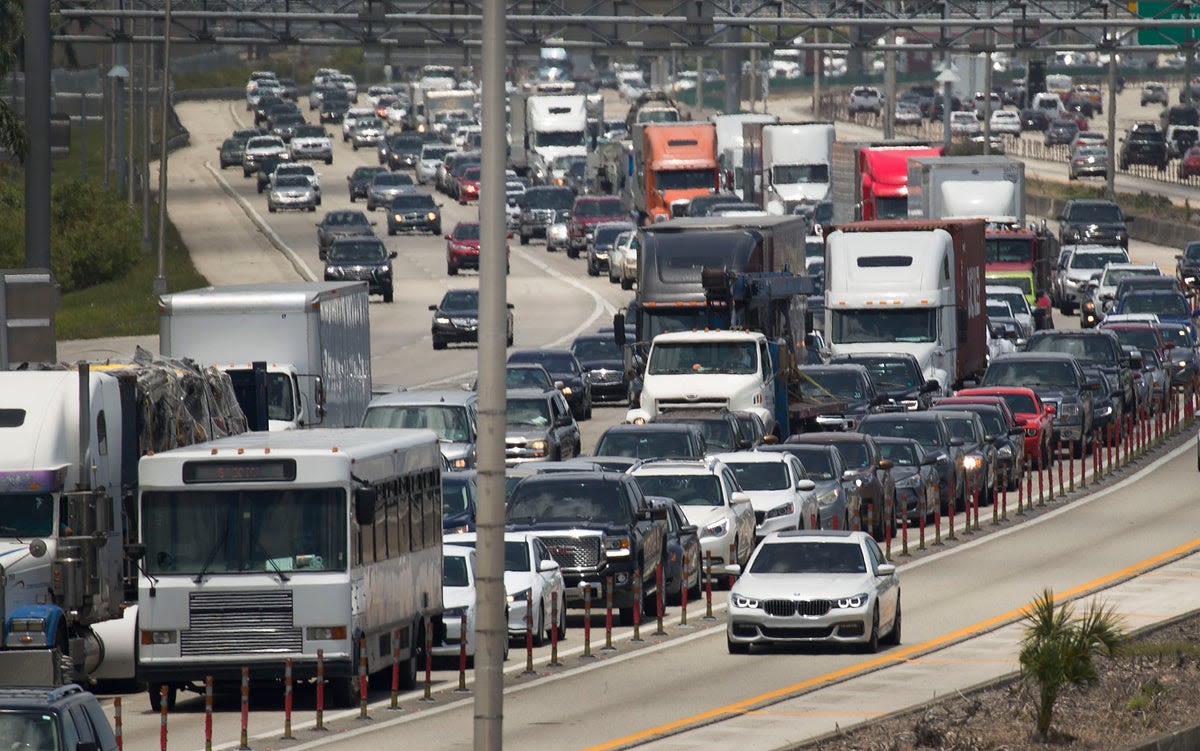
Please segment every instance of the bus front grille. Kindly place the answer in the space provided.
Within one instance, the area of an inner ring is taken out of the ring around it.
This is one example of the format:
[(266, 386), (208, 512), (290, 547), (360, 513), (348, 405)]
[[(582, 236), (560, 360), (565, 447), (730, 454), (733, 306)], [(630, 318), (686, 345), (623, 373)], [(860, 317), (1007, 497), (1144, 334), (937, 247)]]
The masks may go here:
[(180, 633), (180, 656), (299, 653), (302, 648), (302, 630), (293, 626), (292, 592), (215, 592), (191, 593), (189, 597), (189, 628)]

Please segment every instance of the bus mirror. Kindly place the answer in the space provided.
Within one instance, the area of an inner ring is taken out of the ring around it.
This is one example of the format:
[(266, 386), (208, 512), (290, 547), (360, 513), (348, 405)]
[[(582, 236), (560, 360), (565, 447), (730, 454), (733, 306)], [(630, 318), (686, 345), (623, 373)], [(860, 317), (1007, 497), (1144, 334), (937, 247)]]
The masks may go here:
[(375, 519), (375, 510), (377, 494), (374, 488), (366, 487), (362, 488), (358, 488), (355, 493), (355, 518), (357, 523), (361, 526), (367, 526), (373, 524)]

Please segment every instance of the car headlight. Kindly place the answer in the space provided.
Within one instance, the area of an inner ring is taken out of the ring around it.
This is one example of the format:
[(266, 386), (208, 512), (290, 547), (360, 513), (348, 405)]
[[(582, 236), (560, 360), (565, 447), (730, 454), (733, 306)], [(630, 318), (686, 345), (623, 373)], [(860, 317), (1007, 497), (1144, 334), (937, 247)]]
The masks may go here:
[(394, 216), (393, 214), (393, 221), (394, 221), (398, 223), (403, 222), (403, 215), (399, 214), (395, 214)]
[(1113, 413), (1113, 408), (1110, 404), (1109, 406), (1100, 407), (1095, 410), (1095, 415), (1098, 417), (1107, 417)]
[(965, 455), (962, 460), (964, 468), (968, 470), (974, 470), (979, 468), (982, 463), (980, 457), (975, 455)]
[(543, 452), (546, 450), (548, 445), (546, 440), (535, 440), (528, 443), (530, 448), (536, 451)]
[(1178, 361), (1178, 367), (1182, 368), (1186, 368), (1187, 366), (1187, 361), (1185, 360), (1182, 360)]
[(795, 513), (795, 507), (792, 502), (788, 502), (780, 506), (774, 508), (768, 511), (765, 516), (766, 519), (772, 519), (791, 515)]
[(605, 555), (611, 558), (626, 557), (631, 554), (631, 543), (629, 538), (625, 536), (612, 536), (603, 538), (603, 546)]
[(450, 319), (447, 317), (441, 316), (437, 316), (434, 318), (434, 322), (440, 325), (446, 325), (450, 324)]
[(836, 491), (831, 491), (819, 496), (817, 500), (819, 505), (826, 506), (833, 504), (838, 500), (838, 495)]
[(564, 396), (570, 396), (573, 392), (571, 386), (565, 386), (561, 389)]
[(838, 598), (835, 602), (835, 608), (846, 609), (860, 608), (866, 605), (869, 599), (869, 593), (860, 593), (848, 597)]
[(718, 537), (723, 536), (728, 533), (730, 524), (728, 519), (723, 519), (703, 528), (700, 535), (702, 537)]
[(1011, 459), (1013, 456), (1013, 451), (1011, 447), (1006, 445), (1001, 447), (998, 450), (998, 456), (1005, 459)]
[(437, 213), (435, 212), (429, 212), (427, 215), (427, 220), (430, 221), (436, 221), (438, 217)]
[(1068, 417), (1079, 417), (1081, 414), (1081, 406), (1077, 404), (1070, 404), (1064, 403), (1058, 411), (1061, 416)]
[(526, 588), (521, 591), (506, 595), (506, 600), (510, 605), (514, 603), (526, 603), (531, 595), (531, 588)]
[(731, 597), (734, 607), (742, 609), (758, 609), (760, 606), (760, 600), (734, 593)]

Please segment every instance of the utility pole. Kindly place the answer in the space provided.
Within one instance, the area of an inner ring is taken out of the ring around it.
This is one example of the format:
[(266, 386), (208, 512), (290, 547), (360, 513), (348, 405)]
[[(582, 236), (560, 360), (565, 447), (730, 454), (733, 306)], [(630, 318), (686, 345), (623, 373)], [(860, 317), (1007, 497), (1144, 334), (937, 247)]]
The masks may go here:
[(170, 67), (171, 9), (171, 0), (166, 0), (163, 27), (163, 53), (161, 83), (161, 99), (159, 197), (159, 217), (157, 259), (157, 271), (153, 286), (153, 293), (157, 296), (167, 293), (166, 262), (167, 190), (168, 184), (169, 97)]
[(50, 94), (51, 44), (50, 3), (40, 2), (25, 3), (24, 15), (25, 111), (26, 121), (29, 125), (29, 150), (25, 157), (25, 265), (30, 268), (51, 269), (50, 235), (51, 229), (51, 160), (50, 127), (51, 103)]

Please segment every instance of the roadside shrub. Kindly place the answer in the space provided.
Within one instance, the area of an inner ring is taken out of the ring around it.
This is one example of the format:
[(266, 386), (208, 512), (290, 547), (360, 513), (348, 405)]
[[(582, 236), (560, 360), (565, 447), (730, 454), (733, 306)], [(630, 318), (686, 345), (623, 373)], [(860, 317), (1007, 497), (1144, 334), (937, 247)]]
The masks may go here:
[[(141, 244), (140, 218), (118, 195), (98, 184), (73, 180), (54, 184), (51, 199), (51, 264), (53, 273), (63, 292), (78, 290), (117, 278), (130, 270), (137, 261)], [(25, 266), (24, 193), (17, 185), (9, 181), (0, 181), (0, 268), (21, 268)]]

